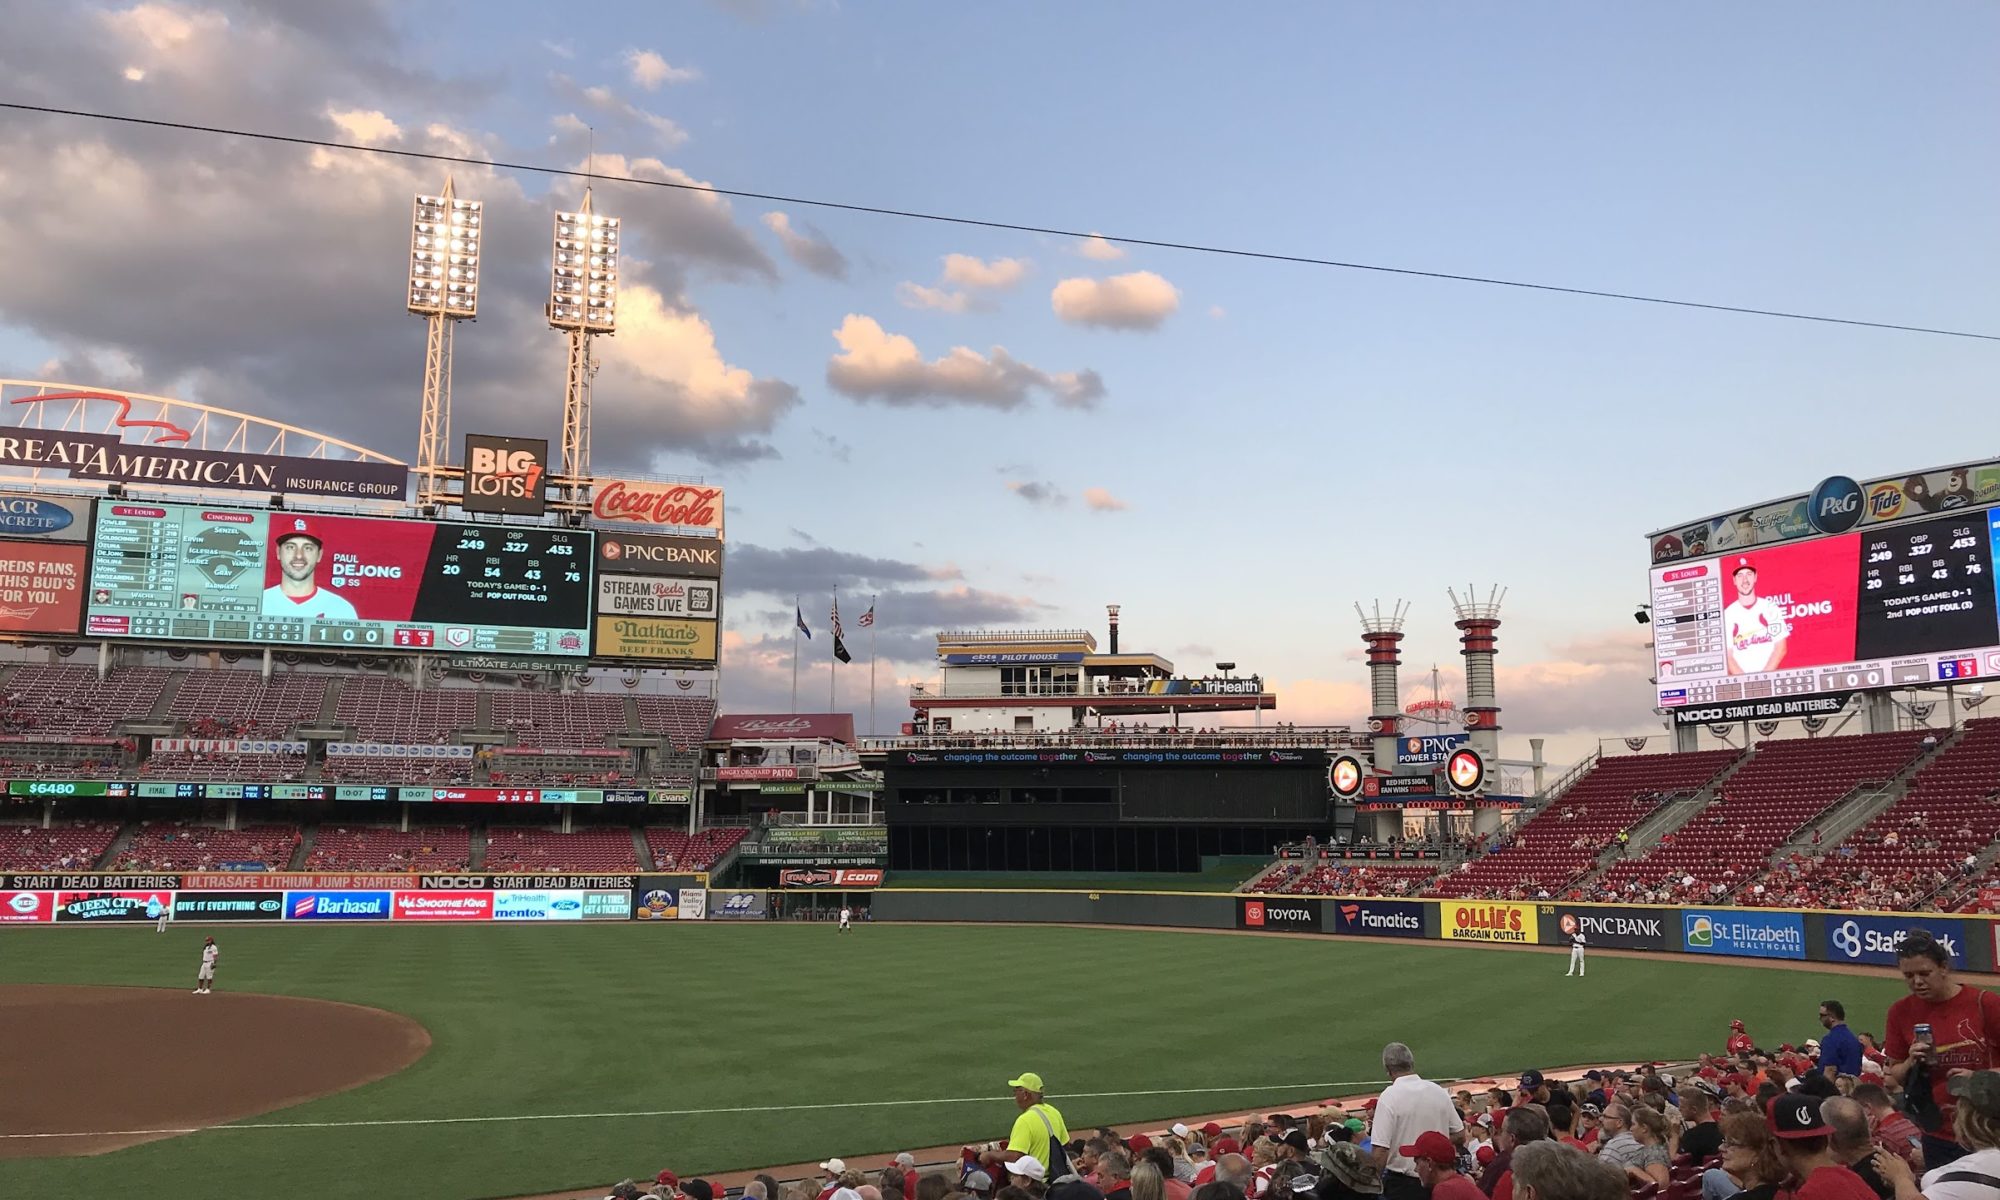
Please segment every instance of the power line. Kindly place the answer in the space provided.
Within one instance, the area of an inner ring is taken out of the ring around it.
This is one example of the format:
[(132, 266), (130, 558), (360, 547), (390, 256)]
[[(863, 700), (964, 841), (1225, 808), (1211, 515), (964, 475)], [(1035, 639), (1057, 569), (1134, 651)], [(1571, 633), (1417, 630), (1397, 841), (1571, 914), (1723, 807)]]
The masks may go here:
[(1116, 244), (1416, 278), (1770, 318), (1976, 340), (2000, 341), (2000, 334), (1673, 298), (1635, 293), (1315, 257), (1195, 243), (1095, 233), (1044, 226), (660, 180), (654, 180), (444, 153), (385, 147), (109, 113), (0, 101), (0, 109), (323, 149), (591, 181), (706, 193), (734, 198), (985, 229), (1082, 239), (1094, 237)]

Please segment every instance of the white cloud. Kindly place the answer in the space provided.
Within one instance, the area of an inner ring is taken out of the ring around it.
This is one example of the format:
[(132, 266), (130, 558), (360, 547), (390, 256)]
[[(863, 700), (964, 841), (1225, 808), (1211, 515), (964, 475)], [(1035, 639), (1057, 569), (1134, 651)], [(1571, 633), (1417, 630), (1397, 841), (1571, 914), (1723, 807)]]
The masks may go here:
[(1079, 277), (1060, 280), (1051, 293), (1052, 306), (1057, 316), (1068, 322), (1101, 328), (1125, 330), (1149, 330), (1157, 328), (1179, 305), (1179, 290), (1164, 278), (1150, 271), (1140, 271), (1099, 280)]
[(899, 301), (907, 307), (957, 313), (966, 312), (969, 306), (969, 295), (963, 291), (949, 291), (905, 281), (898, 284), (897, 293)]
[(1012, 493), (1033, 505), (1044, 507), (1061, 507), (1067, 503), (1067, 496), (1052, 483), (1041, 481), (1017, 481), (1007, 481), (1006, 486)]
[(969, 255), (954, 253), (944, 257), (943, 278), (945, 282), (969, 288), (995, 290), (1011, 288), (1025, 278), (1029, 265), (1027, 261), (1013, 258), (999, 258), (988, 262)]
[(960, 345), (934, 360), (925, 360), (912, 339), (887, 332), (871, 317), (849, 313), (834, 334), (841, 349), (828, 362), (827, 379), (832, 388), (856, 400), (875, 400), (898, 406), (966, 404), (1008, 411), (1026, 404), (1034, 391), (1041, 391), (1063, 407), (1092, 407), (1105, 394), (1102, 381), (1095, 371), (1047, 372), (1013, 358), (1004, 348), (996, 346), (986, 355)]
[(656, 90), (665, 84), (677, 84), (693, 82), (702, 78), (698, 69), (674, 67), (654, 50), (627, 50), (625, 60), (632, 83), (649, 91)]
[(145, 80), (146, 74), (144, 69), (135, 66), (125, 68), (122, 73), (124, 79), (130, 82), (139, 82)]
[(672, 119), (645, 109), (621, 97), (610, 87), (603, 85), (583, 87), (565, 75), (557, 74), (551, 78), (558, 95), (581, 102), (630, 128), (648, 130), (667, 148), (677, 148), (689, 140), (687, 131)]
[(1092, 487), (1085, 490), (1083, 495), (1086, 506), (1092, 510), (1101, 512), (1124, 511), (1130, 507), (1128, 502), (1118, 498), (1106, 489), (1101, 487)]
[(800, 229), (793, 226), (787, 214), (781, 211), (764, 213), (763, 222), (778, 238), (789, 256), (800, 265), (815, 274), (834, 279), (845, 279), (848, 265), (847, 259), (820, 231), (810, 228)]
[(1094, 233), (1081, 242), (1078, 251), (1083, 257), (1098, 261), (1112, 261), (1124, 258), (1127, 252), (1123, 248), (1108, 241), (1100, 235)]
[(403, 132), (396, 123), (380, 110), (349, 109), (345, 110), (329, 109), (328, 116), (340, 132), (342, 140), (367, 145), (378, 145), (400, 139)]
[(1212, 319), (1219, 320), (1225, 319), (1227, 315), (1226, 309), (1220, 305), (1213, 305), (1208, 309), (1208, 314)]

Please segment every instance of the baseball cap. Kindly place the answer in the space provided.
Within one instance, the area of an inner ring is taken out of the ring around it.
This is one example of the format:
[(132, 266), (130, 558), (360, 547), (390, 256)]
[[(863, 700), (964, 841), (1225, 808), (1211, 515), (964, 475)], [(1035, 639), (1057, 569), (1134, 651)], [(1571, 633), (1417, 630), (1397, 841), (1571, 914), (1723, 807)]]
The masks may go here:
[(1348, 1118), (1344, 1123), (1345, 1127), (1350, 1131), (1358, 1133), (1366, 1130), (1366, 1123), (1359, 1118)]
[(1600, 1116), (1602, 1111), (1599, 1105), (1589, 1103), (1584, 1103), (1579, 1110), (1583, 1115), (1595, 1117)]
[(847, 1169), (845, 1162), (839, 1158), (832, 1158), (819, 1164), (820, 1169), (835, 1175), (843, 1174)]
[(1455, 1164), (1457, 1160), (1456, 1149), (1445, 1135), (1434, 1129), (1420, 1134), (1414, 1143), (1399, 1148), (1399, 1154), (1414, 1159), (1423, 1159), (1439, 1164)]
[(962, 1181), (965, 1188), (972, 1191), (982, 1191), (990, 1189), (993, 1185), (993, 1181), (990, 1175), (982, 1170), (976, 1170), (967, 1174)]
[(1012, 1088), (1021, 1088), (1033, 1092), (1040, 1093), (1045, 1090), (1042, 1078), (1036, 1072), (1024, 1072), (1018, 1077), (1009, 1081), (1008, 1086)]
[(2000, 1118), (2000, 1071), (1980, 1070), (1969, 1074), (1950, 1077), (1948, 1084), (1949, 1094), (1963, 1100), (1984, 1116)]
[(671, 1170), (663, 1170), (655, 1176), (655, 1183), (666, 1185), (673, 1188), (678, 1188), (680, 1180)]
[(914, 1155), (908, 1152), (902, 1152), (895, 1156), (893, 1161), (898, 1165), (906, 1167), (913, 1167), (916, 1161)]
[(1296, 1194), (1310, 1193), (1316, 1190), (1320, 1180), (1316, 1175), (1302, 1174), (1293, 1178), (1290, 1185), (1290, 1190)]
[(1152, 1141), (1146, 1134), (1136, 1134), (1129, 1137), (1126, 1144), (1129, 1151), (1136, 1154), (1152, 1147)]
[(1225, 1154), (1240, 1153), (1241, 1148), (1239, 1142), (1233, 1137), (1224, 1135), (1216, 1140), (1210, 1148), (1211, 1154), (1218, 1157)]
[(1740, 1031), (1744, 1029), (1744, 1024), (1742, 1020), (1738, 1019), (1730, 1021), (1731, 1029)]
[(1532, 1091), (1542, 1086), (1545, 1082), (1542, 1073), (1538, 1070), (1531, 1069), (1522, 1073), (1519, 1080), (1519, 1085), (1522, 1090)]
[(1479, 1113), (1472, 1118), (1474, 1124), (1490, 1128), (1493, 1124), (1493, 1116), (1489, 1113)]
[(307, 517), (294, 515), (290, 517), (277, 519), (272, 522), (276, 544), (280, 545), (284, 542), (296, 538), (306, 538), (323, 547), (324, 543), (318, 524)]
[(1041, 1161), (1030, 1155), (1024, 1155), (1014, 1161), (1004, 1164), (1008, 1173), (1040, 1182), (1046, 1180), (1046, 1168)]
[(705, 1179), (695, 1178), (687, 1181), (681, 1187), (682, 1192), (695, 1200), (714, 1200), (715, 1192), (712, 1184)]
[(1216, 1122), (1211, 1121), (1200, 1127), (1200, 1132), (1206, 1136), (1211, 1137), (1218, 1136), (1224, 1132), (1223, 1126)]
[(1279, 1139), (1280, 1144), (1291, 1148), (1303, 1154), (1310, 1153), (1310, 1145), (1306, 1135), (1302, 1130), (1294, 1129), (1285, 1134), (1283, 1138)]
[(1781, 1139), (1796, 1139), (1831, 1135), (1831, 1130), (1822, 1117), (1820, 1097), (1810, 1095), (1784, 1095), (1772, 1098), (1767, 1108), (1767, 1127), (1773, 1135)]
[(1756, 568), (1748, 557), (1740, 556), (1733, 561), (1732, 568), (1732, 574), (1746, 569), (1755, 572)]
[(1191, 1136), (1191, 1131), (1188, 1126), (1182, 1123), (1175, 1123), (1170, 1128), (1170, 1132), (1176, 1136), (1182, 1138), (1186, 1138)]

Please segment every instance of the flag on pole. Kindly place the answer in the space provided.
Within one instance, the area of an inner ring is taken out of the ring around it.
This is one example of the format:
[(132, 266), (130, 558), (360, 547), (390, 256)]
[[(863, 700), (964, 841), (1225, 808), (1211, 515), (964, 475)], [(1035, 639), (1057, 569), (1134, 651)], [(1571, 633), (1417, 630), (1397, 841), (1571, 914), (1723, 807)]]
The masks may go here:
[(858, 619), (858, 627), (863, 628), (869, 628), (873, 626), (875, 619), (874, 604), (872, 600), (869, 609)]
[(844, 644), (842, 627), (838, 611), (838, 602), (836, 596), (832, 602), (831, 619), (833, 634), (833, 653), (836, 659), (843, 663), (850, 663), (852, 659)]
[(810, 629), (804, 620), (802, 606), (796, 608), (796, 626), (797, 630), (805, 635), (809, 640), (813, 637)]

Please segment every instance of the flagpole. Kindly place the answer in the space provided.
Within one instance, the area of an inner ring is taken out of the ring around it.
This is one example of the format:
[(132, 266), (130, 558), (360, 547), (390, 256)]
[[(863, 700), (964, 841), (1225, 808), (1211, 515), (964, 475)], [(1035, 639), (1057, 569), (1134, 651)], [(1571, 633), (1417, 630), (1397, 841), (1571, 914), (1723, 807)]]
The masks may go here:
[(836, 701), (837, 668), (838, 664), (837, 651), (840, 641), (837, 614), (837, 592), (833, 598), (832, 612), (835, 628), (834, 633), (830, 640), (829, 665), (829, 712), (835, 711)]
[(876, 648), (874, 618), (875, 597), (871, 596), (869, 628), (871, 637), (870, 654), (870, 691), (869, 732), (871, 736), (879, 732), (876, 725)]
[(795, 594), (795, 619), (793, 631), (794, 643), (792, 662), (791, 712), (795, 714), (797, 709), (798, 665), (799, 643), (799, 622), (796, 618), (796, 613), (802, 611), (799, 607), (801, 598)]

